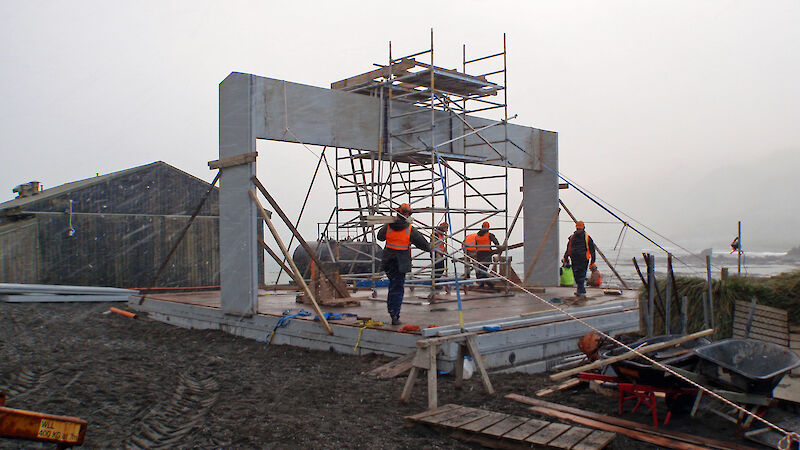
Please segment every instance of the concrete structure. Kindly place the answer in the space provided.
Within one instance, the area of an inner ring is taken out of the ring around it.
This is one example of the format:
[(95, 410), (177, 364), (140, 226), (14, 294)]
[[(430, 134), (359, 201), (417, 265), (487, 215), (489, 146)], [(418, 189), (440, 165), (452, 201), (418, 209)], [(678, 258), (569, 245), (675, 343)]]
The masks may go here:
[[(415, 341), (430, 335), (451, 334), (459, 328), (454, 296), (434, 305), (409, 291), (403, 307), (404, 320), (424, 326), (434, 323), (439, 327), (414, 334), (398, 333), (396, 327), (364, 328), (353, 319), (331, 321), (332, 335), (310, 317), (297, 317), (284, 328), (276, 329), (284, 310), (299, 310), (294, 294), (259, 295), (257, 262), (261, 253), (257, 243), (257, 208), (249, 194), (257, 163), (244, 156), (255, 153), (257, 139), (272, 140), (349, 149), (370, 153), (372, 160), (383, 160), (384, 138), (400, 131), (408, 140), (426, 143), (429, 161), (434, 149), (440, 158), (523, 170), (524, 247), (525, 263), (530, 264), (541, 244), (543, 250), (530, 280), (550, 287), (557, 284), (559, 257), (557, 228), (548, 234), (548, 227), (558, 208), (558, 179), (545, 166), (557, 171), (557, 133), (505, 123), (497, 127), (498, 121), (409, 104), (396, 104), (387, 126), (381, 118), (388, 112), (384, 98), (315, 87), (241, 73), (231, 73), (220, 85), (220, 160), (237, 159), (235, 165), (221, 166), (220, 219), (221, 281), (220, 293), (152, 295), (141, 305), (133, 301), (130, 307), (148, 312), (152, 318), (183, 327), (220, 330), (258, 340), (267, 340), (275, 329), (274, 343), (359, 354), (375, 352), (397, 357), (416, 349)], [(489, 369), (541, 372), (560, 355), (575, 351), (576, 340), (590, 329), (557, 311), (543, 297), (531, 298), (528, 294), (500, 295), (471, 294), (463, 296), (466, 328), (480, 332), (477, 341)], [(623, 297), (606, 297), (598, 290), (585, 305), (570, 307), (566, 310), (607, 333), (631, 331), (638, 328), (636, 292), (625, 292)], [(378, 290), (376, 299), (363, 301), (359, 307), (323, 308), (326, 312), (346, 312), (379, 320), (386, 318), (385, 291)], [(439, 357), (440, 367), (448, 370), (456, 360), (454, 346)], [(547, 288), (547, 297), (571, 297), (572, 288)], [(497, 152), (491, 142), (505, 143), (504, 155)], [(499, 331), (486, 332), (484, 325), (499, 326)], [(392, 202), (381, 212), (391, 210)]]
[[(272, 140), (357, 149), (378, 152), (382, 103), (378, 98), (304, 85), (242, 73), (231, 73), (220, 85), (220, 159), (255, 152), (257, 139)], [(222, 308), (228, 315), (251, 316), (256, 312), (257, 280), (256, 208), (248, 194), (257, 163), (251, 163), (222, 169), (220, 205), (220, 235), (222, 266)], [(557, 133), (524, 126), (508, 125), (508, 140), (513, 143), (508, 152), (510, 167), (523, 170), (525, 260), (528, 265), (545, 236), (548, 224), (558, 207), (558, 181), (554, 173), (543, 169), (543, 164), (557, 171)], [(443, 158), (473, 157), (490, 160), (494, 152), (484, 141), (505, 141), (503, 126), (481, 131), (481, 138), (474, 134), (453, 142), (443, 152)], [(556, 285), (558, 273), (558, 234), (557, 229), (549, 235), (530, 281), (546, 285)], [(469, 130), (461, 123), (443, 119), (444, 126), (436, 128), (436, 142), (446, 142), (452, 134), (466, 134)], [(423, 128), (432, 120), (424, 114), (409, 114), (404, 118), (403, 129)], [(466, 115), (465, 121), (475, 129), (498, 122)], [(401, 104), (409, 113), (417, 106)], [(411, 133), (406, 139), (414, 140), (418, 137)]]

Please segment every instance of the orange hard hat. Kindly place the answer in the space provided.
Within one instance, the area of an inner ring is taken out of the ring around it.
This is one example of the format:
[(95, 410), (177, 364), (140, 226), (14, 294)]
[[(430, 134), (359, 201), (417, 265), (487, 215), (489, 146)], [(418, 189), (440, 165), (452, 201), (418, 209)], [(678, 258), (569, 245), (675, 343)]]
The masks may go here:
[(406, 203), (403, 203), (396, 208), (397, 212), (403, 215), (407, 216), (411, 214), (411, 210), (410, 205)]
[(483, 221), (482, 228), (488, 228), (486, 229), (490, 228), (490, 225), (488, 221), (485, 221), (484, 223)]
[(576, 229), (585, 229), (585, 225), (583, 221), (577, 221), (576, 224)]
[(439, 224), (438, 228), (443, 230), (447, 230), (449, 227), (447, 223), (445, 222), (443, 222)]

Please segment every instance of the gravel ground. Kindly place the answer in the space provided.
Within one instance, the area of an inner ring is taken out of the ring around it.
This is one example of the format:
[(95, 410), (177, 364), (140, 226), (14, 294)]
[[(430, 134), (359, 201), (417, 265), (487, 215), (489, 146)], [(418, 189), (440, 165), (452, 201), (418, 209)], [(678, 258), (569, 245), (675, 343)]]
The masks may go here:
[[(80, 417), (89, 423), (84, 448), (156, 447), (213, 448), (474, 448), (418, 425), (404, 426), (403, 417), (426, 409), (425, 381), (418, 382), (410, 403), (398, 404), (405, 377), (380, 382), (360, 374), (391, 360), (380, 356), (360, 357), (260, 343), (215, 331), (186, 330), (143, 318), (135, 321), (115, 314), (103, 314), (112, 304), (13, 304), (0, 302), (0, 390), (7, 392), (7, 407)], [(546, 377), (517, 374), (491, 375), (498, 395), (486, 396), (478, 376), (467, 381), (464, 390), (455, 391), (452, 377), (440, 376), (439, 403), (454, 403), (532, 417), (525, 406), (502, 398), (507, 392), (533, 396), (536, 391), (550, 384)], [(666, 428), (718, 438), (735, 438), (733, 425), (708, 414), (701, 420), (678, 416)], [(586, 389), (550, 395), (545, 399), (611, 415), (616, 413), (616, 402)], [(655, 448), (619, 435), (611, 449)], [(0, 439), (0, 448), (50, 448), (54, 446)], [(622, 417), (647, 423), (650, 415), (641, 410)]]

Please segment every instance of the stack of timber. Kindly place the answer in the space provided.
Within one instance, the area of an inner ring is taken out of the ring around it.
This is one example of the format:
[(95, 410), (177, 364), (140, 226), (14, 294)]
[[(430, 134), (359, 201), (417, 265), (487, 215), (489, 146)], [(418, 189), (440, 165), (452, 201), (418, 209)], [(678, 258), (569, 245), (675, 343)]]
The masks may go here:
[(662, 448), (683, 449), (701, 449), (708, 448), (724, 450), (739, 450), (748, 449), (749, 447), (736, 444), (684, 433), (669, 431), (649, 425), (566, 406), (516, 394), (507, 394), (505, 398), (532, 406), (531, 410), (536, 413), (590, 427), (627, 436), (633, 439), (657, 445)]
[(391, 379), (403, 374), (411, 369), (416, 352), (416, 351), (404, 355), (376, 368), (362, 374), (364, 375), (376, 378), (380, 380)]
[(429, 426), (454, 438), (465, 442), (474, 443), (491, 448), (550, 448), (587, 450), (604, 448), (616, 437), (614, 433), (558, 423), (553, 423), (541, 420), (516, 416), (456, 405), (449, 404), (437, 409), (406, 417), (405, 420)]
[(22, 284), (0, 283), (0, 300), (11, 303), (41, 303), (64, 302), (127, 302), (139, 293), (134, 290), (105, 287), (97, 287), (54, 285)]
[(735, 303), (733, 327), (733, 338), (747, 338), (772, 343), (786, 347), (789, 345), (789, 334), (788, 311), (758, 304), (754, 300), (750, 303), (740, 301)]

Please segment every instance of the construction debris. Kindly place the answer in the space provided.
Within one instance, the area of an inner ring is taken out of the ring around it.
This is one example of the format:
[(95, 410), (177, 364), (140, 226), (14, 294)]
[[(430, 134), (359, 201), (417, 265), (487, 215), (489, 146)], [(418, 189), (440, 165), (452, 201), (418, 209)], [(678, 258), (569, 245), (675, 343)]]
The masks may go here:
[(134, 290), (104, 287), (69, 286), (65, 285), (15, 284), (9, 283), (0, 283), (0, 300), (11, 303), (51, 303), (74, 302), (126, 302), (132, 299), (139, 292)]
[(711, 448), (727, 450), (742, 450), (748, 447), (684, 433), (667, 431), (651, 426), (615, 417), (608, 416), (516, 394), (507, 394), (505, 398), (525, 404), (533, 406), (532, 410), (537, 413), (591, 427), (621, 434), (645, 442), (668, 448), (683, 449), (692, 449)]
[(556, 423), (456, 405), (450, 403), (440, 408), (404, 418), (408, 421), (428, 425), (451, 436), (456, 439), (471, 443), (476, 443), (489, 448), (569, 448), (587, 450), (602, 449), (615, 438), (616, 434), (587, 428)]

